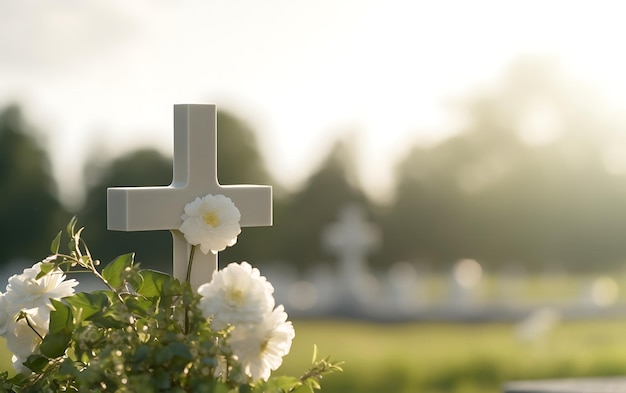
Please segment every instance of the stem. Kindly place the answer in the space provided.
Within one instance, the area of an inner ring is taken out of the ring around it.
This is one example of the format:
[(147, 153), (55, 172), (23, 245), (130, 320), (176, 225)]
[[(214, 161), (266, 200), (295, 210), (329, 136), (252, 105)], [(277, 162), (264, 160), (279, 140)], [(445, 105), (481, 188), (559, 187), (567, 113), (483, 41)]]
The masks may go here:
[[(192, 269), (193, 258), (195, 253), (195, 250), (196, 246), (192, 244), (191, 248), (189, 258), (186, 275), (186, 282), (190, 284), (191, 273)], [(188, 334), (190, 330), (189, 315), (189, 305), (185, 305), (184, 326), (184, 334)]]
[(187, 267), (186, 278), (186, 282), (190, 283), (190, 281), (192, 269), (193, 258), (195, 253), (196, 246), (194, 245), (191, 246), (191, 247), (188, 265)]
[(39, 333), (31, 323), (31, 322), (28, 315), (27, 314), (23, 316), (27, 324), (36, 335), (42, 340), (43, 340), (43, 336)]

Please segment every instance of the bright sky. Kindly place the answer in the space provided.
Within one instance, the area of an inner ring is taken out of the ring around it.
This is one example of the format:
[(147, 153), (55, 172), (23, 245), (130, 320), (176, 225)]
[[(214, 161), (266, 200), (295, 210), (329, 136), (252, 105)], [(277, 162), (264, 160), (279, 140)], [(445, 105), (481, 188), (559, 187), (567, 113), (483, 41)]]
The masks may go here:
[(119, 154), (145, 143), (169, 153), (172, 148), (172, 105), (178, 103), (216, 103), (249, 121), (259, 133), (262, 152), (272, 173), (283, 185), (296, 185), (316, 166), (337, 137), (350, 132), (362, 138), (356, 146), (363, 184), (374, 196), (383, 197), (389, 189), (392, 167), (414, 142), (433, 143), (455, 132), (455, 118), (448, 104), (497, 79), (515, 59), (525, 55), (552, 55), (562, 60), (576, 76), (595, 84), (617, 99), (626, 100), (626, 58), (623, 54), (624, 10), (619, 1), (516, 1), (270, 0), (258, 1), (72, 0), (49, 2), (0, 0), (0, 106), (16, 101), (24, 105), (28, 118), (47, 135), (55, 175), (62, 180), (63, 196), (71, 204), (73, 196), (80, 196), (81, 167), (87, 154)]

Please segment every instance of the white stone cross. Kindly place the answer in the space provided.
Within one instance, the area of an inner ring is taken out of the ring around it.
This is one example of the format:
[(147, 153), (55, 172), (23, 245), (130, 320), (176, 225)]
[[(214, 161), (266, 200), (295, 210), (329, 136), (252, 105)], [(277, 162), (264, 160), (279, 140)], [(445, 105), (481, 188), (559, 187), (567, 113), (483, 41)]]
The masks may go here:
[[(184, 206), (198, 197), (202, 197), (208, 194), (221, 194), (230, 198), (241, 212), (240, 226), (244, 227), (272, 225), (272, 186), (243, 185), (233, 186), (220, 185), (217, 178), (217, 143), (216, 110), (215, 105), (185, 105), (174, 105), (174, 147), (173, 180), (170, 186), (107, 188), (108, 229), (122, 231), (170, 230), (173, 237), (173, 275), (181, 281), (185, 279), (191, 247), (178, 229), (182, 223), (181, 217), (184, 212)], [(194, 255), (191, 276), (191, 284), (193, 288), (211, 280), (213, 272), (217, 269), (217, 254), (203, 254), (198, 247)]]
[(377, 228), (373, 225), (366, 222), (364, 216), (362, 209), (357, 205), (348, 205), (342, 209), (340, 213), (339, 222), (331, 224), (325, 229), (322, 235), (322, 242), (330, 250), (335, 252), (339, 257), (342, 269), (342, 275), (349, 280), (357, 280), (365, 273), (365, 261), (367, 252), (377, 245), (380, 240), (380, 234)]

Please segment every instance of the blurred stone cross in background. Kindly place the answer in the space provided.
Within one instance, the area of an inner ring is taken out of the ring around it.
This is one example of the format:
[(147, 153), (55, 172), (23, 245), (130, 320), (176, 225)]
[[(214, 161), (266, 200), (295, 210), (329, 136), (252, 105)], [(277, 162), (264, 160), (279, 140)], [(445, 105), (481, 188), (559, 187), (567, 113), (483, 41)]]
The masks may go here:
[(380, 240), (380, 233), (377, 227), (365, 221), (364, 213), (359, 205), (351, 204), (344, 207), (340, 212), (338, 222), (329, 225), (322, 234), (322, 241), (325, 247), (336, 254), (339, 258), (341, 269), (340, 275), (342, 279), (347, 281), (347, 285), (349, 290), (360, 299), (361, 292), (366, 289), (362, 284), (367, 277), (366, 258), (367, 253), (377, 246)]
[[(242, 185), (220, 185), (217, 178), (217, 130), (215, 105), (174, 105), (174, 146), (173, 179), (170, 186), (108, 188), (107, 195), (108, 229), (122, 231), (170, 230), (173, 237), (173, 275), (181, 281), (185, 279), (191, 247), (178, 229), (182, 223), (181, 217), (184, 212), (184, 206), (198, 197), (202, 197), (208, 194), (221, 194), (230, 198), (241, 212), (241, 227), (272, 225), (272, 186)], [(204, 254), (198, 250), (194, 255), (194, 261), (191, 274), (191, 284), (193, 288), (211, 280), (213, 272), (217, 269), (217, 254)]]

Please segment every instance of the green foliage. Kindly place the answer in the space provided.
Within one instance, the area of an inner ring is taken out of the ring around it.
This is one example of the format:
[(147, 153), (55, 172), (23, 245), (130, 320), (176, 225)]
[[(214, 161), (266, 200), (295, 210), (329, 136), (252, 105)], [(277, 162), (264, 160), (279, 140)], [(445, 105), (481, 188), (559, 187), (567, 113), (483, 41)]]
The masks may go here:
[[(33, 372), (29, 375), (20, 374), (10, 377), (7, 372), (0, 375), (3, 392), (55, 392), (64, 391), (87, 392), (207, 392), (211, 393), (264, 392), (286, 393), (295, 391), (303, 386), (312, 391), (320, 388), (319, 381), (324, 375), (341, 370), (339, 364), (315, 360), (310, 369), (300, 378), (280, 376), (256, 381), (247, 376), (230, 349), (228, 342), (230, 328), (217, 331), (210, 328), (211, 320), (204, 317), (197, 305), (201, 297), (186, 282), (182, 283), (171, 276), (157, 271), (141, 269), (131, 253), (117, 257), (100, 272), (97, 268), (98, 264), (81, 238), (82, 228), (78, 229), (76, 219), (72, 219), (66, 228), (70, 239), (67, 252), (59, 252), (60, 236), (54, 238), (51, 248), (55, 253), (46, 259), (40, 275), (53, 274), (57, 268), (69, 273), (86, 270), (100, 279), (107, 289), (86, 293), (76, 293), (61, 300), (50, 299), (53, 309), (50, 313), (48, 333), (43, 337), (38, 352), (30, 356), (24, 364)], [(28, 314), (20, 315), (31, 327)]]
[(134, 255), (130, 253), (119, 256), (116, 258), (102, 270), (102, 275), (113, 288), (120, 290), (128, 279), (128, 273), (132, 271)]

